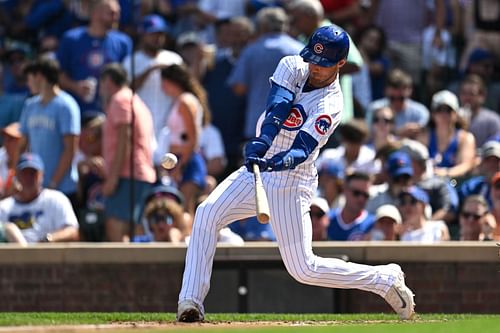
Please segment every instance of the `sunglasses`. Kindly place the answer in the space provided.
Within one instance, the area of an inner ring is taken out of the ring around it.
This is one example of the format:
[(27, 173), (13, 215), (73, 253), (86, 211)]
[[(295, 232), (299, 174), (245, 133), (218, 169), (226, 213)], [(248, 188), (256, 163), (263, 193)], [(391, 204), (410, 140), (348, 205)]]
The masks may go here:
[(165, 223), (168, 225), (172, 225), (173, 224), (173, 220), (172, 216), (168, 215), (158, 214), (154, 214), (147, 217), (147, 219), (148, 223), (152, 225), (154, 224)]
[(465, 212), (465, 211), (461, 213), (461, 215), (462, 217), (467, 220), (472, 218), (475, 222), (476, 221), (483, 217), (486, 214), (482, 214), (482, 215), (470, 212)]
[(405, 100), (405, 97), (403, 96), (388, 96), (388, 99), (391, 101), (401, 101)]
[(411, 178), (411, 176), (406, 174), (403, 174), (395, 177), (393, 177), (393, 181), (396, 183), (400, 183), (404, 182), (404, 183), (408, 182)]
[(381, 122), (386, 124), (390, 124), (394, 123), (394, 119), (392, 118), (376, 117), (373, 118), (373, 123), (379, 123)]
[(367, 193), (367, 192), (355, 189), (350, 189), (351, 193), (356, 197), (361, 197), (366, 200), (369, 198), (369, 193)]
[(436, 113), (446, 113), (450, 114), (454, 111), (449, 106), (445, 105), (441, 105), (439, 106), (433, 110)]
[(419, 201), (412, 197), (407, 197), (409, 198), (400, 199), (398, 203), (400, 207), (401, 206), (409, 205), (414, 206)]
[(324, 216), (326, 214), (322, 211), (310, 211), (310, 216), (315, 218), (320, 218)]

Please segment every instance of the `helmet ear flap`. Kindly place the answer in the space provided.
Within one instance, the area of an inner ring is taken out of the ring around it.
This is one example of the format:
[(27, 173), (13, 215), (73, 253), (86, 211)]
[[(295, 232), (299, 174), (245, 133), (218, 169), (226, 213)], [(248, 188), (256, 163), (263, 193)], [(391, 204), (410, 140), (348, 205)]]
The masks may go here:
[(348, 34), (341, 28), (333, 24), (331, 25), (318, 28), (313, 34), (305, 47), (300, 54), (303, 57), (304, 61), (313, 63), (323, 67), (331, 67), (336, 65), (341, 60), (346, 58), (349, 50), (350, 43)]

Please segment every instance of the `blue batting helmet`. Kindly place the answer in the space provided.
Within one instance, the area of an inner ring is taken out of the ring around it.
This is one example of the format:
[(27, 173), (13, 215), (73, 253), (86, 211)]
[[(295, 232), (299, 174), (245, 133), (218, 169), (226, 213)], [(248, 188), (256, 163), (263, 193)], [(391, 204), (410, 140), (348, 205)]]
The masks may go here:
[(309, 39), (308, 43), (300, 53), (305, 62), (309, 62), (324, 67), (330, 67), (336, 65), (341, 60), (346, 58), (349, 50), (349, 38), (346, 32), (341, 28), (333, 24), (328, 26), (324, 26), (317, 29)]

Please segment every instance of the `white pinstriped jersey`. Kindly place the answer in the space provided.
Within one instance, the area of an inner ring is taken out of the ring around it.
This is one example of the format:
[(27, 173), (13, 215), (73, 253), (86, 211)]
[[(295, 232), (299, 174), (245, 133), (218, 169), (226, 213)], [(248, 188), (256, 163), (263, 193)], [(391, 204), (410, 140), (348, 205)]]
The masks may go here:
[[(302, 91), (309, 75), (308, 63), (304, 62), (300, 56), (286, 56), (280, 62), (270, 80), (294, 93), (295, 97), (289, 118), (283, 123), (282, 128), (274, 140), (265, 157), (270, 158), (280, 152), (289, 150), (299, 130), (305, 131), (318, 141), (318, 145), (305, 161), (296, 167), (293, 173), (303, 177), (316, 177), (316, 171), (313, 166), (321, 147), (326, 144), (329, 137), (340, 123), (343, 106), (343, 98), (338, 80), (325, 87), (306, 92)], [(257, 136), (259, 133), (261, 124), (265, 116), (263, 112), (257, 124)]]

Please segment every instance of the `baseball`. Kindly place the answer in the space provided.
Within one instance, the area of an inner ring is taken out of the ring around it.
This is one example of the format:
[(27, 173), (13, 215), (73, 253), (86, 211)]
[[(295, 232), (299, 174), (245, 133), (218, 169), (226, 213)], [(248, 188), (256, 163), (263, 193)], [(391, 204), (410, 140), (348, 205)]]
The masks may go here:
[(161, 162), (161, 166), (166, 169), (170, 169), (174, 168), (177, 164), (178, 163), (178, 159), (177, 156), (172, 153), (167, 153), (162, 157)]

